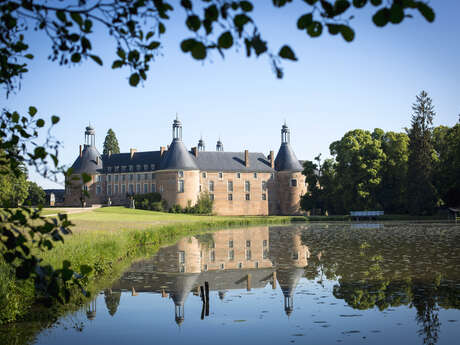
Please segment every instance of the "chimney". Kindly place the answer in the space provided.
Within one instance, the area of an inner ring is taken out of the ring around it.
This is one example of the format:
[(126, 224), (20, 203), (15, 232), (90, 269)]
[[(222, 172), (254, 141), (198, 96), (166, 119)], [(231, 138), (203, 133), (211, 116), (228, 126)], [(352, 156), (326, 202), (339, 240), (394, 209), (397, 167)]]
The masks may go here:
[(270, 164), (271, 168), (274, 168), (274, 152), (272, 149), (270, 152)]
[(130, 148), (130, 158), (132, 159), (134, 155), (137, 151), (138, 150), (134, 148)]
[(79, 148), (79, 156), (82, 157), (82, 145), (80, 145)]
[(164, 153), (165, 149), (164, 145), (163, 147), (162, 145), (160, 148), (160, 157), (162, 157)]
[(99, 156), (97, 156), (96, 159), (96, 163), (98, 166), (99, 162)]
[(198, 152), (197, 147), (192, 147), (192, 149), (191, 149), (194, 156), (197, 157), (198, 156)]
[(245, 166), (248, 167), (249, 167), (249, 155), (248, 150), (246, 150), (244, 151), (245, 157)]

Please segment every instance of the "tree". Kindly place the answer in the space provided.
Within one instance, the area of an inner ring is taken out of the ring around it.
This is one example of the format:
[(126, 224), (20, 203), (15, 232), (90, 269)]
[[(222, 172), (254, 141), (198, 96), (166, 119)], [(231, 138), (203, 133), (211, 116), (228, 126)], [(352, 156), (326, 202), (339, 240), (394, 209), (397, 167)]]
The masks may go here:
[(406, 213), (406, 195), (407, 175), (408, 153), (409, 139), (406, 133), (398, 133), (389, 131), (385, 133), (381, 138), (381, 146), (384, 153), (385, 157), (380, 174), (382, 179), (380, 186), (377, 193), (377, 197), (378, 201), (386, 212), (398, 214), (402, 213)]
[(411, 127), (408, 131), (409, 141), (408, 175), (407, 176), (408, 181), (407, 190), (407, 204), (409, 212), (415, 215), (432, 214), (436, 206), (437, 199), (435, 189), (432, 182), (432, 160), (433, 148), (431, 139), (432, 135), (432, 122), (435, 115), (434, 107), (431, 99), (424, 90), (416, 97), (416, 101), (412, 107), (413, 113), (411, 123)]
[(344, 211), (347, 212), (354, 209), (375, 209), (381, 207), (376, 197), (376, 193), (380, 185), (381, 181), (380, 171), (383, 163), (386, 157), (381, 147), (381, 141), (368, 131), (357, 129), (347, 132), (339, 141), (333, 142), (330, 146), (330, 150), (337, 162), (337, 180), (341, 182), (338, 188), (338, 194), (342, 200)]
[(115, 133), (112, 129), (109, 129), (105, 138), (103, 146), (103, 154), (108, 156), (109, 152), (110, 152), (114, 154), (120, 153), (119, 145)]
[(22, 204), (26, 198), (28, 194), (28, 189), (27, 174), (25, 169), (23, 165), (19, 166), (16, 171), (13, 171), (7, 163), (7, 159), (5, 153), (0, 154), (0, 162), (3, 164), (0, 164), (0, 207), (16, 207)]
[(45, 204), (46, 200), (46, 194), (44, 190), (38, 185), (34, 182), (28, 181), (28, 195), (25, 201), (25, 204), (29, 206), (42, 206)]

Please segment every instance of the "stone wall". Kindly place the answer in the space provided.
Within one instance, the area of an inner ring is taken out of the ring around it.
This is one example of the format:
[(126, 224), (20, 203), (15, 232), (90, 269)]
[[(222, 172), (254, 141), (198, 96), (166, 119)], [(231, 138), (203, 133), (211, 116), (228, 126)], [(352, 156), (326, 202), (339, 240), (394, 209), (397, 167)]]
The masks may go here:
[[(305, 176), (300, 172), (287, 172), (281, 171), (276, 173), (276, 178), (279, 192), (278, 197), (280, 209), (280, 214), (285, 215), (292, 215), (299, 214), (301, 210), (300, 206), (300, 202), (301, 196), (306, 193)], [(296, 186), (292, 186), (292, 180), (296, 180)]]

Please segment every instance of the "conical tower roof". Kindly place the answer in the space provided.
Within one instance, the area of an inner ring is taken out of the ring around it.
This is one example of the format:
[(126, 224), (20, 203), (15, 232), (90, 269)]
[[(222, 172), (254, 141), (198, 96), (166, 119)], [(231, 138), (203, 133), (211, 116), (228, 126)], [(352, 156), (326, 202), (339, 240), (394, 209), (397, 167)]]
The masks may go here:
[(173, 141), (165, 156), (162, 160), (160, 164), (160, 170), (198, 170), (197, 165), (193, 156), (186, 148), (182, 141), (178, 140), (173, 140)]
[(97, 173), (102, 170), (103, 166), (101, 156), (95, 146), (84, 145), (85, 146), (82, 152), (82, 155), (78, 157), (74, 163), (71, 168), (73, 174), (80, 174), (84, 173), (89, 174), (93, 174)]
[(275, 159), (275, 170), (280, 171), (302, 171), (303, 169), (289, 143), (282, 143)]
[(174, 302), (175, 306), (183, 306), (188, 295), (192, 289), (199, 275), (200, 274), (182, 274), (170, 278), (173, 282), (170, 289), (170, 295)]

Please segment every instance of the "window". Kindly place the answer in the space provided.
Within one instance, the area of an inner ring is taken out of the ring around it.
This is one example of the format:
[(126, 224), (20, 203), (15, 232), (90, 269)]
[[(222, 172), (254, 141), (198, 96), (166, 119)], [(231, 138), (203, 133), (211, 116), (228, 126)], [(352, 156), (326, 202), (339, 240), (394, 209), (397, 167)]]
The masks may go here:
[(230, 251), (229, 249), (229, 253), (228, 255), (229, 261), (234, 261), (234, 251), (232, 248)]
[(250, 200), (250, 194), (247, 193), (245, 196), (245, 200), (248, 201)]
[(101, 192), (101, 187), (102, 186), (98, 185), (96, 187), (96, 194), (100, 194)]
[(199, 187), (199, 191), (201, 194), (202, 190), (202, 186), (200, 183)]
[(144, 180), (148, 180), (148, 175), (146, 172), (144, 175)]
[(112, 180), (112, 176), (111, 175), (107, 175), (107, 182), (109, 182), (109, 184)]
[(229, 240), (229, 248), (233, 248), (234, 244), (233, 240)]
[(112, 195), (112, 185), (108, 185), (107, 189), (107, 193), (108, 195)]
[(245, 181), (245, 192), (250, 192), (250, 183), (249, 181)]
[(209, 188), (208, 186), (209, 192), (214, 192), (214, 181), (209, 181)]
[(114, 171), (117, 172), (119, 172), (119, 166), (118, 165), (114, 167)]
[(228, 195), (228, 200), (231, 201), (233, 200), (233, 196), (230, 192)]
[(218, 175), (218, 177), (221, 181), (223, 178), (223, 172), (219, 172)]
[(246, 247), (251, 247), (251, 241), (250, 240), (246, 240)]
[(144, 193), (148, 193), (148, 184), (144, 184)]
[(206, 172), (202, 172), (202, 176), (203, 178), (207, 178), (207, 173)]
[(183, 178), (184, 176), (184, 172), (182, 171), (178, 171), (178, 176), (179, 178)]
[(163, 185), (160, 185), (159, 189), (160, 193), (163, 193), (164, 189)]
[(292, 252), (292, 259), (294, 260), (298, 260), (298, 252), (294, 252), (293, 254)]
[(129, 181), (133, 181), (134, 177), (133, 173), (132, 175), (131, 173), (129, 176)]
[(259, 267), (259, 263), (257, 260), (255, 263), (255, 268), (258, 269)]
[(239, 263), (238, 264), (238, 268), (241, 269), (242, 269), (243, 266), (241, 262)]
[(214, 194), (209, 194), (209, 197), (211, 201), (214, 201)]
[(178, 272), (182, 273), (185, 273), (185, 265), (180, 265), (180, 271)]
[(179, 264), (185, 264), (185, 251), (180, 251), (178, 252), (179, 260)]
[(122, 172), (125, 172), (126, 170), (126, 166), (122, 166), (121, 168)]
[(118, 194), (119, 190), (119, 186), (118, 185), (114, 185), (114, 194)]
[(236, 176), (238, 179), (241, 178), (241, 174), (242, 173), (238, 172), (237, 171)]
[(141, 190), (140, 184), (136, 184), (136, 193), (140, 193), (140, 188)]
[(154, 193), (156, 192), (156, 184), (151, 184), (151, 192)]
[(137, 181), (140, 181), (141, 179), (141, 174), (136, 174), (137, 178)]
[(122, 174), (124, 175), (120, 175), (122, 176), (122, 182), (125, 182), (126, 180), (126, 175)]
[(129, 184), (128, 188), (128, 192), (129, 194), (133, 194), (134, 190), (133, 188), (133, 184)]
[(262, 193), (262, 199), (263, 201), (267, 200), (267, 198), (266, 193)]
[(253, 175), (254, 179), (257, 179), (257, 174), (255, 171)]
[(99, 182), (101, 182), (102, 178), (101, 179), (101, 175), (97, 175), (96, 177), (96, 181)]
[(267, 190), (267, 181), (262, 181), (262, 190), (265, 191)]
[(207, 271), (208, 269), (208, 267), (206, 263), (203, 268), (204, 271)]
[(251, 260), (251, 251), (250, 249), (246, 249), (246, 260)]
[(108, 167), (107, 170), (109, 172), (113, 171), (112, 170), (112, 167)]
[(221, 263), (220, 265), (220, 269), (224, 270), (225, 268), (225, 267), (224, 263)]
[(211, 262), (215, 262), (215, 250), (211, 250), (210, 254), (210, 258)]
[(297, 180), (295, 179), (291, 179), (291, 187), (296, 187), (297, 185)]
[(126, 192), (126, 185), (124, 184), (122, 184), (121, 187), (122, 194), (125, 194)]
[(114, 176), (114, 182), (117, 183), (118, 183), (119, 179), (119, 175), (117, 174), (115, 175)]
[(268, 259), (269, 255), (269, 253), (268, 249), (264, 249), (263, 252), (263, 259)]
[(229, 192), (233, 192), (233, 181), (228, 181), (227, 186), (227, 191)]
[(273, 178), (274, 180), (274, 173), (272, 173), (270, 175), (272, 180)]
[(263, 246), (266, 247), (268, 245), (268, 241), (266, 240), (267, 239), (263, 240)]
[(179, 193), (183, 193), (184, 191), (184, 180), (179, 180), (178, 183), (178, 191)]
[(155, 175), (153, 172), (151, 175), (151, 179), (155, 179)]

